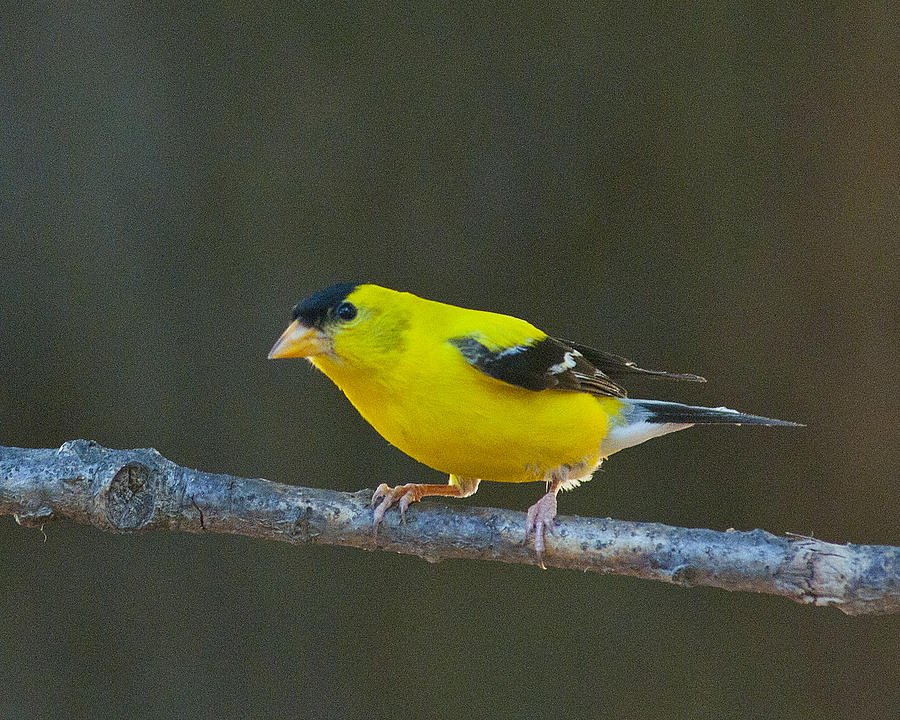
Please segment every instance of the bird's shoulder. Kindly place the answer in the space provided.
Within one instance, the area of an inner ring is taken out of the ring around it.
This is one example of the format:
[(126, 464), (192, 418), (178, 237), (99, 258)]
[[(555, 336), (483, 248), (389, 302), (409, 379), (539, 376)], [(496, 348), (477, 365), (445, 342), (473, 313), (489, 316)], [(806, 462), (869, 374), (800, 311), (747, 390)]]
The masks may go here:
[(549, 336), (526, 343), (513, 345), (493, 350), (482, 342), (479, 336), (468, 335), (449, 339), (466, 361), (482, 372), (498, 380), (533, 391), (554, 389), (576, 391), (599, 395), (625, 397), (625, 391), (585, 359), (580, 352)]
[(471, 366), (495, 379), (532, 391), (553, 390), (577, 391), (600, 396), (627, 397), (626, 391), (618, 381), (636, 376), (697, 382), (706, 382), (698, 375), (645, 369), (624, 357), (574, 342), (553, 337), (525, 321), (511, 316), (475, 311), (467, 311), (455, 316), (455, 322), (443, 327), (446, 342), (453, 346)]
[(497, 380), (532, 391), (553, 390), (577, 391), (600, 396), (626, 397), (627, 393), (618, 380), (638, 376), (704, 382), (700, 376), (644, 369), (626, 358), (577, 343), (553, 337), (526, 321), (512, 316), (425, 301), (418, 309), (419, 329), (439, 345), (451, 347), (473, 368)]
[(624, 397), (625, 391), (594, 366), (580, 351), (540, 330), (526, 321), (511, 316), (479, 311), (468, 311), (457, 315), (445, 326), (446, 342), (453, 346), (470, 365), (493, 378), (528, 390), (537, 391), (550, 389), (579, 391), (600, 395)]

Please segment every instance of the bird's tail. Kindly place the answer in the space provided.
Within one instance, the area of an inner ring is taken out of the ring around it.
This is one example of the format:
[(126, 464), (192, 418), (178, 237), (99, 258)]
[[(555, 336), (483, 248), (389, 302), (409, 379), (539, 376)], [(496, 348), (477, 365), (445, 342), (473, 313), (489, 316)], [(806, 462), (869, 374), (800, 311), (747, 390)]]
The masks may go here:
[(630, 419), (639, 419), (648, 423), (711, 424), (722, 424), (778, 426), (802, 426), (798, 423), (744, 413), (724, 407), (713, 408), (694, 406), (671, 402), (635, 399), (623, 401), (633, 406), (636, 412), (633, 412)]
[(744, 413), (724, 407), (712, 408), (662, 401), (624, 398), (620, 400), (624, 405), (620, 423), (612, 425), (603, 444), (603, 455), (608, 455), (658, 436), (686, 428), (696, 424), (723, 424), (802, 427), (800, 423), (786, 421)]

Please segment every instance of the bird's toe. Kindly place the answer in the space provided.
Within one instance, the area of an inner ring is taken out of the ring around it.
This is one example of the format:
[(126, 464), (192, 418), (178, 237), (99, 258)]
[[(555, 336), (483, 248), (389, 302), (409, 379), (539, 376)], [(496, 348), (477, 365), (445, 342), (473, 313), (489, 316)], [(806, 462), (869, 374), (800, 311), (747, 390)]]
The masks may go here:
[(381, 483), (376, 489), (373, 494), (371, 501), (371, 506), (374, 507), (378, 502), (380, 500), (390, 495), (393, 489), (386, 483)]
[(373, 524), (376, 526), (382, 522), (389, 508), (395, 504), (399, 507), (402, 522), (406, 522), (406, 512), (410, 504), (420, 499), (419, 486), (411, 483), (390, 488), (386, 483), (381, 483), (373, 495), (372, 504), (375, 508), (373, 512)]
[(556, 493), (549, 492), (528, 509), (526, 517), (526, 541), (533, 533), (536, 559), (542, 569), (546, 569), (543, 559), (543, 554), (546, 548), (545, 537), (547, 533), (554, 534), (554, 521), (557, 511)]

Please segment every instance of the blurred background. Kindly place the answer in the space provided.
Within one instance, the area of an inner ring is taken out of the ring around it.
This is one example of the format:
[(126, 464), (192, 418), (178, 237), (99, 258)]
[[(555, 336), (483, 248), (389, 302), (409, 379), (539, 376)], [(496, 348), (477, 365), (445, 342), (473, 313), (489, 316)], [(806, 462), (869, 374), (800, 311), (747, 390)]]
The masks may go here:
[[(477, 10), (429, 2), (409, 7), (296, 2), (290, 5), (103, 3), (4, 6), (0, 106), (0, 444), (48, 448), (82, 436), (118, 448), (152, 446), (183, 466), (349, 491), (385, 482), (443, 481), (381, 440), (328, 381), (303, 362), (267, 362), (265, 356), (299, 298), (336, 281), (367, 280), (457, 304), (521, 315), (550, 332), (631, 357), (648, 366), (703, 374), (708, 385), (632, 384), (630, 394), (729, 407), (809, 424), (805, 429), (701, 428), (659, 439), (611, 458), (591, 484), (561, 497), (560, 512), (701, 527), (795, 531), (838, 542), (898, 544), (897, 360), (900, 101), (896, 13), (868, 4), (803, 11), (749, 3), (676, 10), (612, 3), (550, 9), (543, 2)], [(884, 718), (900, 716), (899, 618), (853, 618), (776, 598), (523, 567), (457, 561), (431, 566), (417, 558), (326, 547), (296, 547), (222, 536), (108, 535), (86, 527), (49, 525), (46, 538), (0, 517), (0, 717), (353, 717)], [(486, 484), (468, 503), (526, 509), (543, 491), (542, 486)]]

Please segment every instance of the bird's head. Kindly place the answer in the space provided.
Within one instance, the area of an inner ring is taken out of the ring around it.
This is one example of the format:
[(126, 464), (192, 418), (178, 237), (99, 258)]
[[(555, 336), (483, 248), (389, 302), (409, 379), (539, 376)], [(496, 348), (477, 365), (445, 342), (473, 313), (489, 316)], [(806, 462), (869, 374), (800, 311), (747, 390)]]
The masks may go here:
[(403, 332), (408, 324), (408, 305), (402, 300), (413, 296), (369, 284), (345, 283), (329, 287), (306, 298), (295, 306), (292, 313), (293, 320), (269, 352), (268, 359), (306, 357), (321, 369), (333, 363), (347, 364), (362, 368), (379, 364), (385, 353), (397, 350), (402, 343)]

